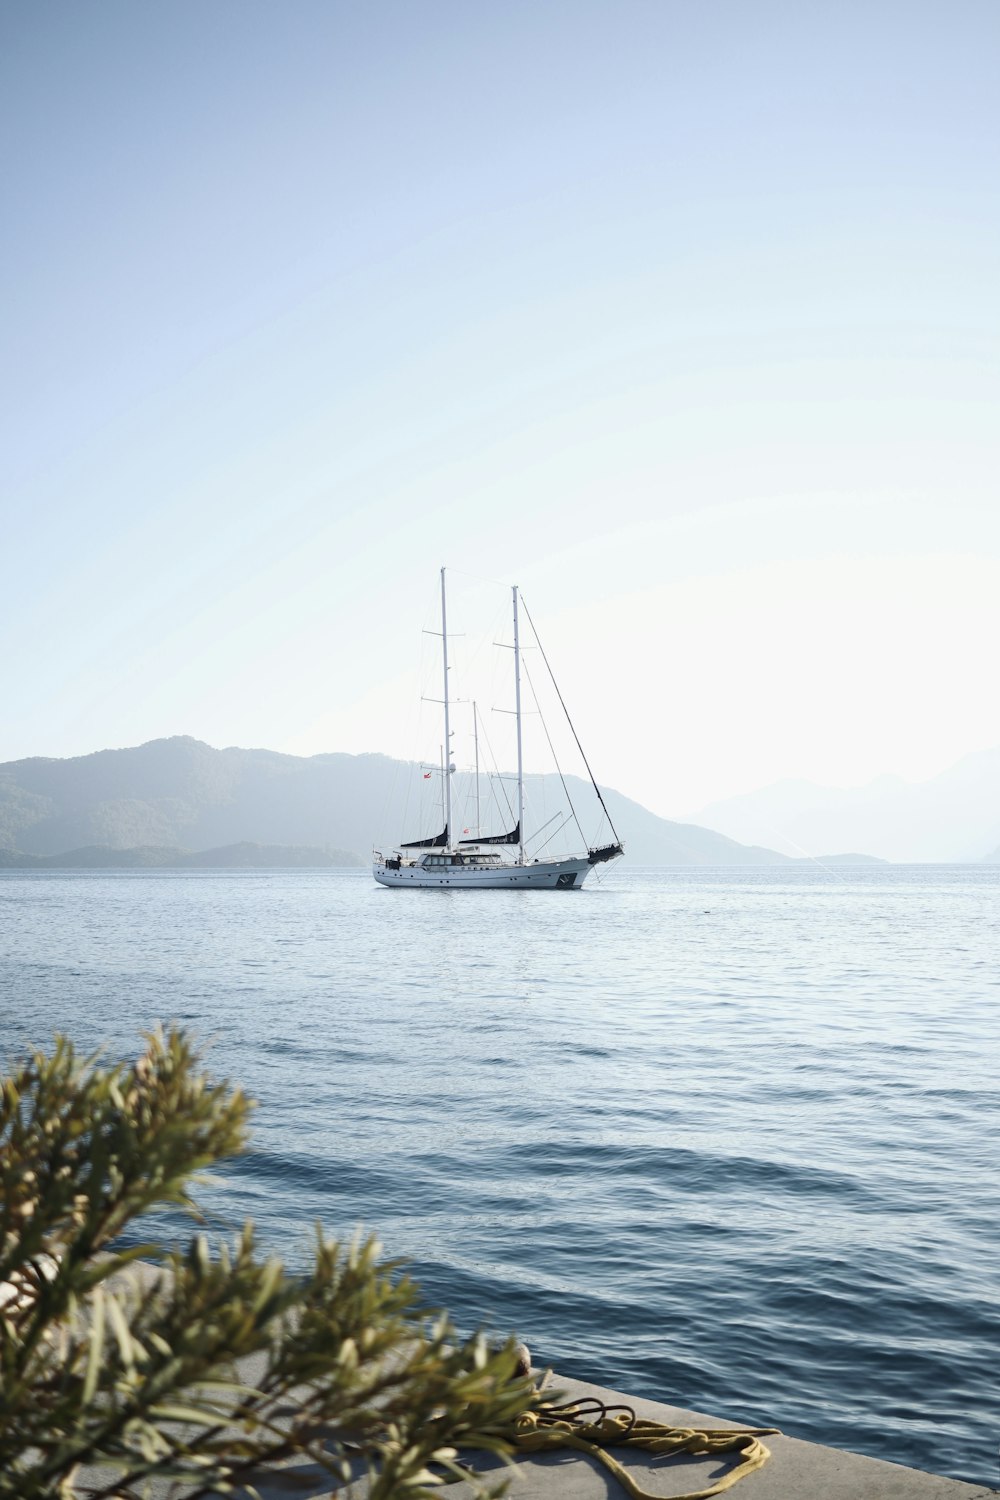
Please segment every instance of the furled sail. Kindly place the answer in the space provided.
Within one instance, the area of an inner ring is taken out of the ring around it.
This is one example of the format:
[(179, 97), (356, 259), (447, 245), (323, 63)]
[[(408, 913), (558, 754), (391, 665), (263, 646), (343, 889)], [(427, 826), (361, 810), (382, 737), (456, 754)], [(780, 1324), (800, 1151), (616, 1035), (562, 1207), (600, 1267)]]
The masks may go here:
[(463, 845), (471, 844), (480, 845), (517, 845), (520, 841), (520, 823), (518, 823), (512, 831), (508, 833), (484, 837), (465, 838), (459, 841)]
[(402, 848), (432, 848), (447, 847), (448, 843), (448, 828), (446, 826), (443, 832), (439, 835), (416, 841), (412, 841), (401, 845)]

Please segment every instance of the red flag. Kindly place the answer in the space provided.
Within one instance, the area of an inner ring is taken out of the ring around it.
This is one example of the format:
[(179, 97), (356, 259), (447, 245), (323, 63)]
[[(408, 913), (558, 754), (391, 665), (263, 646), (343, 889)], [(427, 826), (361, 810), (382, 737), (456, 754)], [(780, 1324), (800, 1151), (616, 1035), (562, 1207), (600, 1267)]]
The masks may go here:
[(426, 772), (428, 773), (424, 773), (423, 779), (430, 779), (430, 778), (432, 774), (431, 772)]

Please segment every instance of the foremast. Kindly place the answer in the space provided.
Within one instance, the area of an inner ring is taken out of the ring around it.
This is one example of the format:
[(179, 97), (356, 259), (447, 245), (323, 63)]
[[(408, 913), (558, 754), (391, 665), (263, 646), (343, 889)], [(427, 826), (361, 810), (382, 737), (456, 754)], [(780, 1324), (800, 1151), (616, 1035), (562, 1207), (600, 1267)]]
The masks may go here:
[(445, 825), (446, 847), (451, 847), (452, 812), (451, 801), (451, 747), (450, 724), (449, 685), (445, 567), (440, 569), (441, 591), (441, 605), (443, 676), (444, 746), (444, 764), (443, 768), (445, 811)]
[(515, 584), (512, 588), (513, 612), (513, 640), (514, 662), (517, 765), (518, 819), (518, 834), (519, 862), (522, 866), (525, 862), (523, 761), (522, 748), (522, 727), (518, 601), (518, 588)]

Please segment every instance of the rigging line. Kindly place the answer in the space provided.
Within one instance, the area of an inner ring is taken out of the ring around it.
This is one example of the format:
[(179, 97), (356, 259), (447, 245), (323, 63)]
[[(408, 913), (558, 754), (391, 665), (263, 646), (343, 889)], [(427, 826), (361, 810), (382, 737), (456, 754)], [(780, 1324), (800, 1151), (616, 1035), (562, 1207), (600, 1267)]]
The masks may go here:
[(502, 580), (474, 573), (466, 569), (455, 567), (450, 567), (449, 571), (478, 583), (483, 584), (483, 583), (509, 589), (509, 586)]
[[(557, 811), (532, 835), (530, 839), (526, 840), (526, 845), (534, 843), (548, 825), (561, 815), (558, 811)], [(558, 829), (554, 831), (558, 833)], [(565, 818), (563, 820), (565, 823)]]
[(478, 633), (478, 643), (472, 647), (470, 653), (466, 655), (463, 661), (463, 680), (469, 680), (471, 676), (471, 671), (485, 652), (489, 644), (500, 630), (508, 612), (506, 603), (503, 608), (498, 608), (492, 618), (489, 630), (486, 634)]
[[(411, 729), (417, 731), (411, 734), (410, 743), (419, 745), (423, 737), (422, 728), (426, 721), (422, 711), (422, 704), (430, 699), (423, 689), (430, 686), (431, 672), (439, 670), (439, 663), (429, 654), (425, 637), (432, 632), (424, 628), (419, 636), (418, 685), (421, 690), (417, 702), (411, 709)], [(435, 831), (437, 819), (428, 822), (425, 799), (421, 799), (418, 813), (414, 815), (420, 837)], [(415, 779), (412, 774), (407, 777), (403, 816), (403, 826), (404, 832), (409, 821), (409, 809), (415, 786)], [(407, 769), (427, 770), (427, 765), (421, 761), (409, 760)]]
[(478, 761), (474, 769), (466, 769), (456, 777), (456, 787), (452, 798), (459, 798), (462, 811), (460, 815), (456, 814), (456, 829), (461, 822), (463, 833), (481, 832), (481, 781), (482, 773)]
[(499, 783), (503, 792), (509, 816), (513, 819), (514, 813), (505, 786), (504, 779), (499, 772), (496, 757), (486, 730), (485, 722), (480, 716), (480, 723), (489, 755), (493, 765), (493, 774), (487, 777), (491, 797), (498, 811), (502, 812), (499, 801), (496, 796), (495, 789), (496, 784)]
[(586, 847), (590, 847), (578, 818), (564, 778), (558, 758), (554, 749), (545, 719), (541, 711), (531, 678), (526, 663), (522, 662), (522, 667), (531, 690), (550, 751), (552, 755), (573, 820)]
[(539, 848), (537, 852), (540, 854), (565, 826), (569, 819), (567, 816), (561, 824), (557, 827), (549, 838)]
[[(765, 827), (771, 827), (773, 835), (780, 841), (784, 840), (800, 851), (799, 859), (806, 860), (814, 864), (846, 885), (852, 883), (840, 871), (825, 863), (821, 858), (811, 855), (800, 845), (786, 833), (782, 832), (777, 825), (765, 821)], [(796, 856), (785, 856), (790, 859), (796, 859)]]
[(522, 595), (521, 600), (540, 652), (544, 661), (554, 688), (595, 791), (616, 842), (621, 842), (607, 808), (602, 795), (594, 777), (571, 719), (530, 613)]
[[(404, 828), (408, 820), (413, 777), (411, 773), (414, 767), (414, 762), (393, 757), (393, 770), (390, 785), (383, 804), (381, 828), (383, 835), (389, 826), (389, 809), (398, 805), (396, 801), (401, 768), (405, 768), (406, 774), (402, 820)], [(410, 707), (405, 740), (411, 748), (418, 740), (420, 712), (419, 704), (424, 696), (420, 693), (417, 702)], [(423, 642), (421, 636), (415, 666), (412, 672), (418, 688), (423, 686), (424, 667), (423, 660)]]

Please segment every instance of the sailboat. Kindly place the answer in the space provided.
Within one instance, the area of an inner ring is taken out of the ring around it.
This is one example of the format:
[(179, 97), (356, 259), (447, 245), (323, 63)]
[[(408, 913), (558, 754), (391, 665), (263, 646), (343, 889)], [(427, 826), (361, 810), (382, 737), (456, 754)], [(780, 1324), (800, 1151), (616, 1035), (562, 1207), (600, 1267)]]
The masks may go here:
[[(573, 889), (581, 887), (593, 867), (622, 856), (623, 848), (557, 688), (556, 692), (612, 835), (612, 842), (596, 847), (585, 846), (579, 854), (551, 858), (531, 857), (526, 849), (521, 686), (520, 600), (517, 586), (512, 587), (514, 682), (517, 760), (516, 822), (513, 829), (484, 837), (478, 828), (472, 837), (454, 838), (452, 809), (451, 704), (449, 689), (448, 634), (445, 569), (441, 568), (441, 629), (443, 680), (443, 831), (437, 835), (402, 843), (389, 855), (373, 852), (373, 877), (379, 884), (395, 888), (472, 889)], [(528, 614), (537, 645), (551, 677), (551, 669)]]

